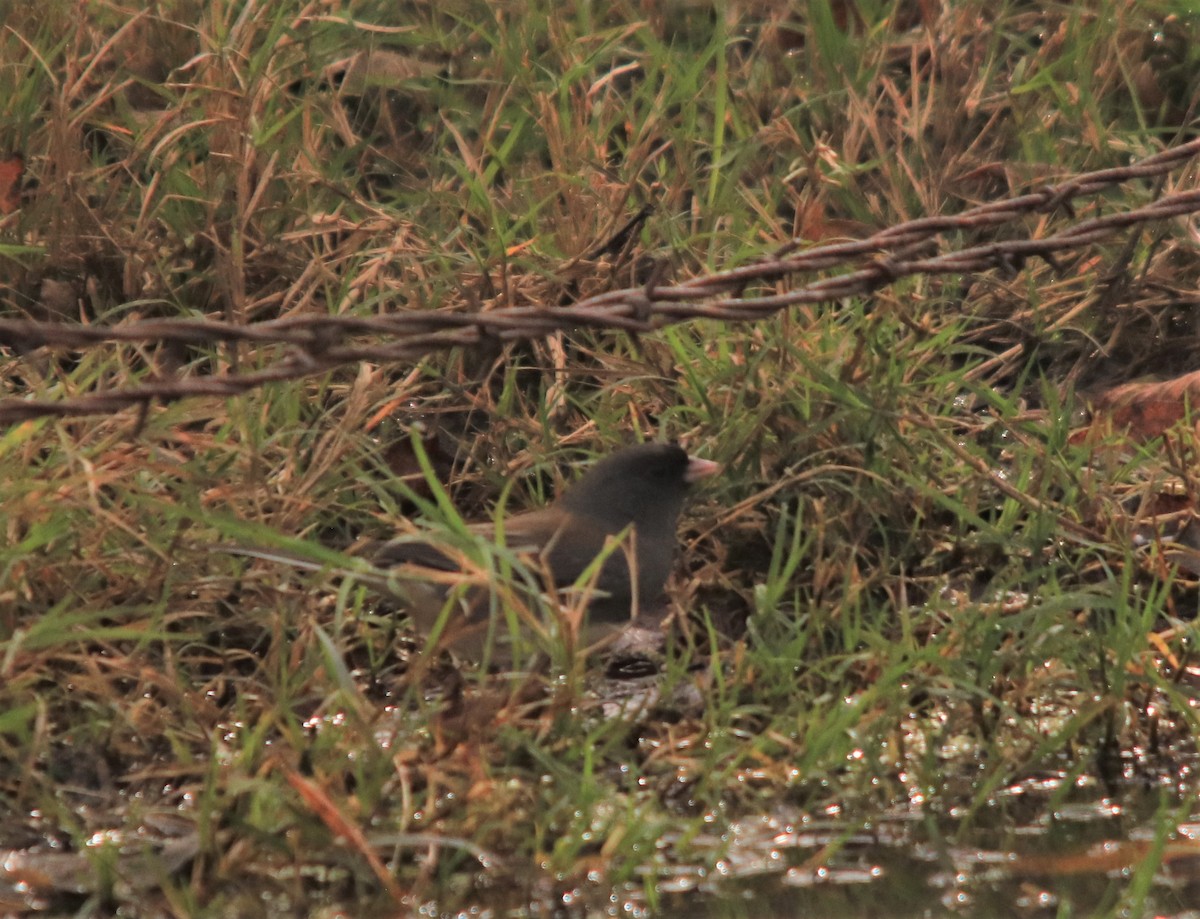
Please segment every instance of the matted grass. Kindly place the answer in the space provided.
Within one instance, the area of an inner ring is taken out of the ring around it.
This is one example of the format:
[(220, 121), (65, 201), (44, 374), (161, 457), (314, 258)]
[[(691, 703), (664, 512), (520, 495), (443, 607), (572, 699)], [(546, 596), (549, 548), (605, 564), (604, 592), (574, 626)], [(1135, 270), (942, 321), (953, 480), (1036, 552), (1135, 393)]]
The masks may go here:
[[(650, 335), (586, 332), (398, 364), (359, 366), (231, 399), (195, 398), (109, 417), (28, 422), (0, 432), (0, 801), (4, 912), (194, 916), (508, 912), (852, 915), (894, 900), (897, 915), (963, 914), (1144, 915), (1189, 905), (1186, 859), (1195, 783), (1194, 573), (1172, 567), (1137, 515), (1169, 495), (1195, 495), (1195, 438), (1188, 427), (1150, 444), (1073, 442), (1083, 392), (1139, 377), (1196, 370), (1194, 226), (1183, 220), (1138, 228), (1060, 261), (974, 276), (905, 278), (867, 298), (793, 310), (757, 324), (683, 323)], [(0, 143), (28, 161), (19, 209), (0, 219), (0, 294), (6, 315), (102, 324), (155, 316), (248, 322), (282, 316), (563, 304), (597, 292), (745, 264), (797, 236), (823, 242), (985, 202), (1144, 156), (1187, 136), (1196, 101), (1197, 23), (1183, 3), (810, 3), (804, 6), (309, 3), (48, 3), (8, 10), (0, 39)], [(727, 467), (691, 504), (669, 600), (678, 618), (659, 658), (594, 660), (552, 636), (517, 649), (517, 673), (492, 673), (428, 652), (397, 611), (352, 582), (212, 554), (215, 543), (297, 538), (339, 550), (414, 517), (447, 534), (503, 503), (509, 512), (547, 502), (583, 461), (636, 439), (664, 437)], [(2, 354), (4, 394), (61, 397), (153, 379), (265, 366), (278, 352), (218, 344)], [(1191, 168), (1074, 203), (1082, 215), (1129, 208), (1196, 181)], [(1094, 839), (1123, 844), (1117, 860), (1066, 859)], [(1067, 215), (1034, 215), (1000, 235), (1036, 235)], [(645, 207), (629, 241), (605, 245)], [(981, 241), (945, 233), (945, 250)]]

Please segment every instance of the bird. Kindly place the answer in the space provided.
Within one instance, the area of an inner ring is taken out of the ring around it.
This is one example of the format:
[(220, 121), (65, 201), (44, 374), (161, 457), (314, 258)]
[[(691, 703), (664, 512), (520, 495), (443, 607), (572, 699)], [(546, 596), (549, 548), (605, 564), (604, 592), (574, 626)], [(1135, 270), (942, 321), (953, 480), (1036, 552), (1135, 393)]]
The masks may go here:
[[(721, 471), (719, 463), (691, 456), (677, 444), (655, 442), (624, 447), (597, 462), (547, 507), (502, 517), (468, 528), (473, 535), (528, 563), (527, 571), (540, 577), (541, 587), (560, 592), (579, 588), (590, 632), (609, 631), (635, 619), (658, 599), (673, 566), (679, 517), (692, 485)], [(451, 592), (448, 604), (446, 586), (464, 580), (459, 573), (472, 566), (466, 553), (410, 536), (366, 545), (360, 553), (371, 561), (370, 569), (344, 569), (340, 572), (403, 599), (416, 627), (425, 632), (440, 632), (441, 643), (478, 658), (493, 618), (495, 590), (489, 576), (470, 578), (473, 586)], [(225, 545), (225, 552), (282, 562), (314, 570), (330, 568), (319, 561), (278, 550)]]

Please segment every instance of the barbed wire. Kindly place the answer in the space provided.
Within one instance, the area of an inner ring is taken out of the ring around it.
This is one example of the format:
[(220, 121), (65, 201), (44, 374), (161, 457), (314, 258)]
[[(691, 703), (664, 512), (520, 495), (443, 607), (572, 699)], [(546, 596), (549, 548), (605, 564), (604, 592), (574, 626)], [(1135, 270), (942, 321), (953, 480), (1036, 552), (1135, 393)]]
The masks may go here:
[[(290, 350), (267, 369), (216, 376), (155, 379), (137, 385), (57, 400), (0, 398), (0, 425), (44, 417), (85, 416), (197, 396), (237, 396), (269, 383), (296, 379), (352, 363), (415, 360), (445, 348), (532, 339), (581, 327), (643, 333), (686, 320), (757, 321), (793, 305), (828, 302), (869, 293), (906, 276), (981, 272), (998, 268), (1016, 273), (1029, 258), (1040, 257), (1057, 269), (1054, 254), (1088, 245), (1121, 229), (1200, 211), (1200, 190), (1166, 195), (1145, 206), (1080, 221), (1043, 238), (994, 241), (938, 254), (936, 237), (943, 233), (988, 230), (1028, 215), (1062, 210), (1075, 219), (1071, 201), (1127, 181), (1163, 175), (1200, 153), (1200, 138), (1126, 166), (1097, 171), (1027, 194), (974, 207), (956, 215), (919, 218), (889, 227), (864, 239), (832, 243), (801, 250), (802, 240), (794, 240), (760, 261), (669, 285), (655, 283), (603, 293), (565, 306), (516, 306), (471, 313), (433, 310), (395, 312), (373, 316), (295, 316), (242, 325), (210, 320), (148, 319), (108, 327), (0, 318), (0, 344), (24, 353), (41, 348), (80, 349), (109, 343), (152, 342), (191, 345), (242, 342), (286, 347)], [(842, 267), (853, 269), (779, 293), (747, 295), (746, 291), (798, 275)], [(368, 335), (376, 341), (347, 342)]]

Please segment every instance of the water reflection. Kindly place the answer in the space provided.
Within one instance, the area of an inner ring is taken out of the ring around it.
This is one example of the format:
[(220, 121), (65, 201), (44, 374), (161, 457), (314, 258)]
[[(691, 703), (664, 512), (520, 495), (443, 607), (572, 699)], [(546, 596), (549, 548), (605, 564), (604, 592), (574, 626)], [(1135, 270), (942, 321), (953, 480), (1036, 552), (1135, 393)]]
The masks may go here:
[[(865, 830), (827, 821), (771, 817), (737, 823), (721, 841), (727, 853), (714, 873), (683, 872), (659, 885), (659, 915), (710, 917), (776, 917), (794, 919), (825, 917), (968, 917), (1145, 915), (1195, 917), (1200, 906), (1200, 828), (1184, 821), (1196, 808), (1157, 789), (1134, 792), (1120, 803), (1105, 797), (1059, 801), (1063, 785), (1046, 777), (1042, 781), (997, 793), (967, 831), (950, 820), (915, 810), (890, 815)], [(1095, 794), (1095, 789), (1068, 788), (1074, 792)]]

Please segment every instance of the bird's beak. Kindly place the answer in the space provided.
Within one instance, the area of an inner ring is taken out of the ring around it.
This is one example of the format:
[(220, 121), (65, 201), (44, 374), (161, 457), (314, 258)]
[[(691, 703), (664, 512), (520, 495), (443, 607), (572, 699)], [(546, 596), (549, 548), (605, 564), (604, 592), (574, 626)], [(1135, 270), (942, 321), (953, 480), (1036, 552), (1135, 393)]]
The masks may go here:
[(718, 463), (711, 461), (694, 457), (689, 457), (689, 462), (684, 474), (684, 481), (689, 484), (714, 475), (720, 471), (722, 467)]

